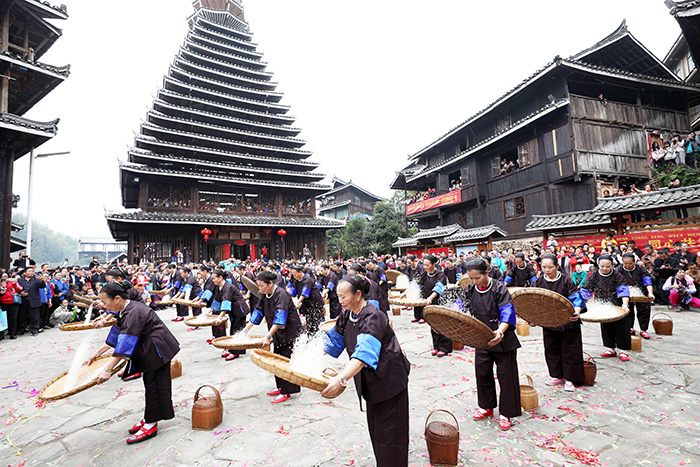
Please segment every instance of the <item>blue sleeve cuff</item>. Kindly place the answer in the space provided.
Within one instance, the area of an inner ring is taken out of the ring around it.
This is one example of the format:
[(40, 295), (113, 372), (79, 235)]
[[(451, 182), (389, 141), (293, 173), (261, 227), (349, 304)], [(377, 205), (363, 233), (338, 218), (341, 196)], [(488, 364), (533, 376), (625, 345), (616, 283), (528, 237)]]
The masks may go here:
[(367, 303), (374, 305), (378, 310), (379, 308), (379, 302), (376, 300), (367, 300)]
[(534, 276), (530, 279), (529, 283), (530, 281), (530, 284), (534, 284), (532, 283), (536, 282), (537, 278)]
[(567, 297), (574, 307), (584, 307), (585, 303), (582, 298), (580, 293), (578, 292)]
[(439, 283), (436, 283), (432, 290), (432, 292), (436, 292), (438, 295), (442, 295), (443, 292), (445, 287), (443, 283), (441, 282), (437, 282)]
[(516, 317), (514, 309), (512, 303), (509, 303), (499, 307), (500, 317), (499, 322), (505, 322), (513, 326), (516, 326)]
[(289, 289), (293, 288), (293, 284), (290, 282), (292, 281), (288, 282), (287, 283), (287, 288), (291, 288)]
[(316, 285), (319, 291), (323, 290), (323, 286), (321, 282), (317, 282)]
[(248, 290), (241, 284), (239, 284), (239, 290), (243, 292), (245, 292)]
[(213, 294), (211, 291), (212, 290), (204, 290), (201, 295), (201, 298), (206, 301), (207, 301), (212, 298)]
[(280, 309), (278, 309), (275, 313), (275, 317), (272, 325), (276, 325), (284, 327), (286, 325), (288, 314), (288, 312), (284, 310)]
[(334, 328), (328, 331), (324, 337), (324, 349), (327, 354), (335, 358), (339, 357), (345, 348), (344, 335), (339, 334)]
[(255, 325), (259, 325), (262, 321), (263, 317), (263, 313), (259, 310), (255, 309), (252, 314), (250, 320), (250, 322), (254, 324)]
[(642, 278), (642, 282), (644, 286), (649, 286), (653, 285), (651, 277), (647, 276), (645, 276)]
[(139, 341), (139, 337), (126, 334), (119, 334), (117, 341), (117, 345), (115, 346), (114, 355), (122, 355), (131, 356), (135, 350), (136, 347)]
[(617, 297), (619, 298), (626, 297), (630, 297), (629, 287), (626, 285), (622, 285), (618, 287), (617, 288)]
[(214, 311), (218, 311), (217, 312), (221, 310), (221, 303), (216, 300), (215, 299), (212, 303), (211, 307)]
[(174, 288), (179, 289), (180, 289), (181, 285), (181, 282), (179, 281), (175, 281), (175, 283), (173, 285)]
[(584, 301), (588, 301), (590, 300), (592, 295), (590, 291), (584, 288), (579, 289), (579, 293), (581, 297)]
[(231, 301), (225, 300), (224, 300), (221, 305), (221, 311), (231, 311), (232, 307), (232, 305)]
[(311, 292), (311, 290), (307, 287), (303, 287), (301, 294), (302, 295), (307, 298), (310, 296)]
[(461, 279), (462, 275), (462, 273), (458, 273), (456, 274), (456, 278), (457, 280)]
[(226, 281), (227, 282), (231, 284), (232, 284), (232, 280), (231, 278), (227, 278)]
[(290, 294), (292, 297), (296, 297), (297, 295), (297, 291), (295, 287), (291, 287), (290, 290)]
[(120, 332), (119, 330), (116, 326), (112, 326), (105, 342), (105, 343), (111, 347), (116, 347), (118, 339), (119, 334), (120, 336)]
[(513, 282), (513, 278), (510, 276), (506, 276), (505, 280), (505, 284), (509, 285)]
[(327, 288), (331, 291), (333, 291), (335, 287), (335, 284), (333, 282), (329, 282)]
[(387, 281), (387, 278), (385, 274), (381, 274), (380, 276), (380, 280), (385, 281)]
[(357, 340), (357, 344), (351, 357), (359, 360), (376, 371), (377, 367), (381, 350), (381, 343), (373, 336), (369, 334), (359, 334)]
[(185, 284), (182, 289), (183, 289), (184, 292), (187, 292), (188, 290), (192, 290), (193, 286), (189, 284)]

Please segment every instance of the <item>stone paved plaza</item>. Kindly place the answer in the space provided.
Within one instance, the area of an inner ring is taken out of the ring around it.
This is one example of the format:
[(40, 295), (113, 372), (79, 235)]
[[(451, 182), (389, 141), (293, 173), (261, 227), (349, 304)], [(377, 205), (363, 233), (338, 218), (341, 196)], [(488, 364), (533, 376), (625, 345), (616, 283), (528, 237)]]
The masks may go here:
[[(182, 323), (172, 323), (174, 308), (159, 312), (182, 344), (183, 377), (173, 380), (176, 419), (161, 424), (158, 437), (135, 446), (126, 446), (127, 429), (143, 416), (143, 386), (141, 380), (125, 383), (115, 377), (106, 384), (61, 401), (47, 403), (43, 409), (34, 394), (68, 367), (84, 333), (50, 330), (35, 338), (26, 336), (0, 342), (0, 458), (3, 466), (315, 466), (374, 466), (364, 414), (360, 412), (354, 387), (330, 402), (308, 389), (281, 406), (273, 406), (265, 392), (274, 388), (273, 377), (250, 362), (248, 356), (226, 363), (217, 350), (205, 344), (209, 329), (191, 331)], [(495, 421), (476, 423), (470, 419), (476, 399), (472, 350), (462, 350), (443, 360), (429, 356), (430, 335), (428, 326), (412, 324), (408, 312), (393, 319), (400, 342), (412, 364), (410, 379), (411, 419), (410, 465), (430, 465), (423, 433), (425, 420), (432, 409), (441, 408), (453, 412), (459, 421), (461, 438), (460, 466), (541, 465), (673, 466), (700, 465), (700, 314), (692, 312), (673, 313), (674, 335), (661, 338), (652, 332), (652, 340), (643, 342), (643, 352), (632, 353), (630, 363), (598, 358), (598, 378), (594, 387), (580, 388), (573, 394), (545, 386), (547, 376), (540, 329), (533, 327), (529, 336), (520, 338), (523, 346), (518, 356), (522, 382), (531, 374), (539, 394), (540, 408), (522, 415), (509, 433), (501, 433)], [(204, 383), (220, 389), (225, 411), (223, 423), (211, 432), (191, 430), (191, 408), (195, 390)], [(584, 350), (595, 356), (602, 350), (599, 325), (584, 324)], [(107, 330), (93, 331), (95, 345), (106, 337)]]

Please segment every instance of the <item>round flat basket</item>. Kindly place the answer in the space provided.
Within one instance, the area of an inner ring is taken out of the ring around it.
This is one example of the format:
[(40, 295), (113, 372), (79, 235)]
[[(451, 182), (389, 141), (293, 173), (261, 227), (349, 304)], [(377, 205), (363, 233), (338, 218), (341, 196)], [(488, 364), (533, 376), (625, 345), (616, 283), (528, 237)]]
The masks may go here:
[(213, 346), (220, 349), (233, 350), (263, 349), (265, 348), (263, 342), (264, 336), (249, 336), (249, 341), (234, 340), (232, 336), (227, 336), (223, 337), (217, 338), (212, 341)]
[(163, 290), (150, 291), (150, 294), (155, 295), (165, 295), (172, 289), (161, 289)]
[(246, 289), (252, 294), (257, 297), (260, 298), (262, 295), (256, 283), (247, 277), (245, 276), (241, 276), (241, 282)]
[(88, 308), (92, 305), (86, 303), (80, 302), (74, 302), (74, 306), (80, 308)]
[(330, 320), (326, 321), (320, 325), (320, 331), (326, 333), (335, 328), (336, 323), (336, 319), (332, 319), (334, 320)]
[[(252, 351), (251, 361), (258, 366), (280, 378), (297, 385), (320, 392), (326, 389), (329, 380), (314, 378), (292, 370), (289, 365), (289, 359), (265, 350), (256, 349)], [(328, 371), (327, 377), (329, 378), (334, 376), (335, 371), (330, 369), (323, 372), (325, 377)]]
[[(41, 390), (38, 396), (40, 400), (49, 401), (53, 401), (66, 398), (88, 389), (98, 384), (95, 379), (106, 365), (111, 357), (111, 355), (106, 355), (97, 359), (90, 365), (85, 365), (80, 368), (76, 383), (73, 388), (65, 389), (66, 376), (70, 373), (66, 371), (50, 382)], [(121, 360), (115, 369), (115, 373), (124, 366), (126, 360)]]
[(471, 283), (471, 281), (468, 275), (465, 273), (459, 280), (458, 282), (459, 288), (463, 289), (467, 287), (467, 285)]
[(385, 274), (388, 280), (394, 283), (396, 283), (399, 276), (403, 275), (403, 273), (397, 270), (390, 269), (385, 271)]
[(636, 295), (634, 296), (630, 296), (630, 303), (651, 303), (653, 302), (652, 298), (647, 296), (641, 295), (642, 296)]
[(178, 305), (181, 305), (191, 307), (205, 307), (207, 303), (203, 302), (199, 302), (195, 304), (192, 300), (189, 300), (173, 298), (174, 299), (171, 299), (170, 303)]
[(391, 290), (395, 292), (405, 292), (406, 288), (400, 287), (396, 287), (396, 286), (391, 289)]
[(389, 303), (393, 305), (401, 306), (424, 307), (429, 305), (431, 302), (426, 299), (422, 299), (414, 301), (411, 301), (407, 299), (403, 299), (395, 297), (389, 297)]
[(584, 313), (581, 314), (581, 320), (585, 322), (600, 323), (607, 323), (617, 321), (625, 317), (628, 313), (622, 308), (614, 305), (598, 303), (592, 301), (587, 304), (588, 310)]
[(185, 319), (184, 322), (187, 325), (193, 327), (202, 327), (215, 326), (217, 323), (217, 316), (207, 315), (201, 315), (199, 316), (193, 317)]
[(93, 300), (91, 300), (87, 298), (80, 295), (74, 294), (73, 296), (74, 300), (75, 300), (82, 303), (89, 304), (87, 305), (93, 304)]
[(486, 349), (490, 340), (494, 339), (494, 333), (489, 327), (474, 317), (465, 313), (441, 306), (427, 306), (424, 311), (424, 318), (433, 329), (442, 335), (454, 341), (476, 349)]
[(546, 289), (527, 287), (529, 288), (519, 288), (511, 293), (514, 308), (517, 315), (524, 320), (530, 323), (540, 326), (550, 328), (555, 328), (564, 326), (570, 322), (570, 318), (575, 312), (573, 305), (568, 299), (557, 293)]
[[(96, 329), (95, 325), (95, 321), (90, 321), (92, 322), (86, 324), (84, 323), (71, 323), (59, 325), (59, 329), (62, 331), (81, 331), (85, 330)], [(116, 323), (116, 319), (109, 319), (103, 327), (111, 327)]]

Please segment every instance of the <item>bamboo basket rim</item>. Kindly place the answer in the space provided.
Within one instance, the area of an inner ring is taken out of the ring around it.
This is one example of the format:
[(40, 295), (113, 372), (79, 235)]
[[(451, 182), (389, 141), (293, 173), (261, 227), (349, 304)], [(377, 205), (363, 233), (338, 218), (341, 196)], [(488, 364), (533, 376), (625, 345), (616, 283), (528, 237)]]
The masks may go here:
[(225, 336), (217, 338), (212, 341), (213, 346), (220, 349), (233, 350), (264, 349), (265, 347), (263, 342), (264, 336), (252, 335), (254, 336), (250, 336), (250, 342), (244, 343), (236, 343), (226, 344), (226, 340), (230, 339), (233, 336)]
[[(272, 353), (272, 352), (260, 349), (256, 349), (252, 351), (251, 360), (256, 365), (280, 378), (297, 385), (320, 392), (326, 389), (330, 381), (325, 381), (294, 371), (289, 368), (289, 359), (283, 356)], [(331, 370), (337, 374), (334, 370), (330, 368), (324, 371)], [(342, 388), (341, 393), (346, 389)]]
[[(38, 396), (39, 399), (45, 401), (54, 401), (63, 399), (69, 397), (93, 387), (98, 384), (96, 380), (93, 380), (74, 389), (73, 390), (49, 397), (44, 397), (44, 393), (49, 387), (68, 374), (69, 370), (62, 373), (43, 387)], [(123, 358), (114, 369), (114, 373), (118, 372), (125, 364), (126, 362)], [(112, 354), (97, 357), (93, 363), (101, 361), (112, 357)]]
[(336, 319), (328, 320), (324, 322), (320, 325), (319, 330), (323, 332), (328, 332), (334, 328), (337, 321), (337, 317)]
[(543, 288), (528, 287), (526, 288), (521, 288), (512, 292), (512, 300), (516, 315), (529, 323), (549, 328), (555, 328), (565, 326), (571, 322), (570, 318), (574, 315), (575, 311), (574, 307), (570, 301), (560, 294)]
[(596, 366), (596, 362), (594, 357), (588, 353), (584, 351), (583, 354), (588, 356), (589, 357), (588, 359), (584, 361), (584, 366), (590, 362), (592, 362), (594, 366), (595, 364)]
[(199, 302), (195, 304), (193, 300), (188, 300), (176, 298), (174, 298), (168, 303), (173, 303), (177, 305), (181, 305), (186, 306), (193, 307), (197, 308), (206, 307), (206, 303), (204, 302)]
[(493, 331), (487, 326), (476, 318), (468, 314), (445, 307), (436, 305), (426, 306), (424, 313), (425, 319), (431, 327), (441, 334), (455, 342), (477, 349), (484, 349), (488, 348), (488, 342), (493, 339), (494, 335)]
[(436, 410), (432, 410), (426, 419), (424, 430), (424, 433), (427, 433), (427, 428), (428, 430), (429, 423), (428, 423), (433, 415), (438, 412), (442, 412), (447, 414), (450, 415), (455, 422), (455, 425), (457, 429), (457, 431), (458, 435), (460, 431), (459, 424), (458, 420), (456, 418), (453, 413), (445, 409), (434, 409)]
[(150, 294), (155, 295), (165, 295), (173, 289), (171, 288), (167, 288), (165, 289), (157, 290), (153, 290), (149, 291)]
[(529, 374), (527, 374), (525, 375), (528, 381), (528, 384), (525, 384), (519, 383), (519, 385), (521, 389), (521, 393), (522, 393), (523, 387), (532, 389), (532, 390), (536, 392), (535, 388), (534, 387), (534, 382)]
[(256, 283), (247, 277), (245, 276), (241, 276), (241, 282), (246, 289), (252, 294), (257, 297), (260, 298), (262, 295)]
[(643, 296), (630, 296), (629, 299), (630, 303), (652, 303), (653, 301), (651, 297), (646, 296), (642, 295)]
[(656, 312), (652, 317), (652, 323), (654, 319), (655, 318), (660, 315), (665, 315), (669, 320), (669, 321), (673, 322), (673, 320), (671, 316), (664, 312)]
[[(95, 319), (88, 324), (82, 323), (69, 323), (58, 326), (59, 330), (64, 331), (80, 331), (87, 330), (96, 329), (95, 324)], [(116, 319), (110, 319), (105, 323), (104, 328), (113, 326), (117, 321)]]
[(93, 304), (93, 300), (91, 300), (81, 295), (75, 294), (73, 296), (74, 299), (79, 301), (80, 302), (90, 305)]
[(608, 323), (617, 321), (624, 318), (628, 315), (629, 311), (625, 312), (623, 308), (615, 305), (610, 305), (617, 313), (616, 317), (607, 318), (597, 317), (589, 311), (585, 312), (580, 315), (580, 319), (585, 322), (596, 323)]
[(210, 320), (205, 322), (199, 323), (196, 321), (202, 318), (202, 315), (198, 315), (200, 316), (191, 317), (184, 320), (185, 324), (192, 327), (208, 327), (217, 325), (215, 317), (209, 314)]
[(388, 280), (392, 282), (396, 283), (398, 277), (405, 274), (400, 271), (393, 269), (389, 269), (385, 271), (385, 274)]
[(430, 301), (426, 299), (422, 299), (418, 301), (410, 301), (407, 299), (402, 299), (390, 296), (388, 300), (390, 304), (400, 306), (408, 306), (421, 307), (425, 307), (430, 305)]
[(395, 286), (394, 288), (393, 286), (391, 290), (397, 292), (403, 292), (407, 289), (402, 287), (397, 287)]
[[(221, 399), (220, 392), (214, 387), (210, 385), (206, 384), (205, 385), (201, 385), (195, 392), (193, 404), (197, 402), (200, 398), (199, 396), (200, 390), (206, 387), (211, 389), (213, 390), (216, 397), (216, 401), (217, 403), (216, 407), (223, 407), (222, 401)], [(206, 397), (202, 397), (202, 399), (206, 399)]]

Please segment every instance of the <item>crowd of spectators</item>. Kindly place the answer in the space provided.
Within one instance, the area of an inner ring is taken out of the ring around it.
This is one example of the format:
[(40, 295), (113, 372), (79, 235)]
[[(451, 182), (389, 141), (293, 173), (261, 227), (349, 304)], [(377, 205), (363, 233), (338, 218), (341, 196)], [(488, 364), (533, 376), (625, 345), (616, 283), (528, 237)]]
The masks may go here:
[(700, 136), (693, 131), (684, 138), (680, 135), (676, 135), (669, 141), (665, 141), (662, 145), (655, 141), (652, 143), (651, 152), (651, 157), (655, 168), (658, 169), (672, 165), (697, 167), (700, 163)]
[[(436, 188), (429, 188), (427, 191), (417, 192), (410, 197), (406, 199), (406, 204), (408, 205), (423, 201), (438, 196)], [(458, 191), (463, 189), (463, 185), (461, 178), (455, 180), (451, 180), (448, 192)]]
[(148, 206), (152, 207), (168, 209), (191, 209), (191, 201), (182, 199), (178, 200), (174, 200), (170, 198), (148, 198)]

